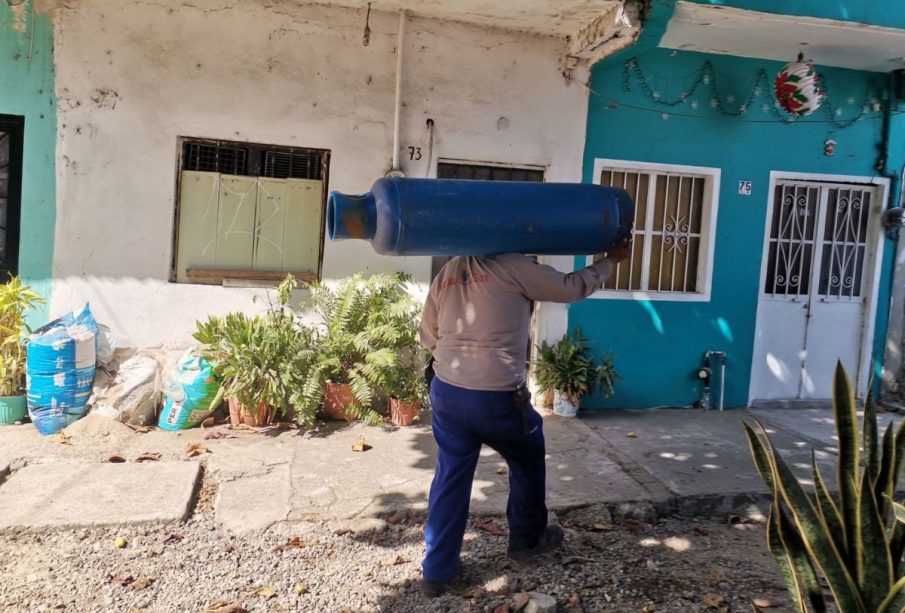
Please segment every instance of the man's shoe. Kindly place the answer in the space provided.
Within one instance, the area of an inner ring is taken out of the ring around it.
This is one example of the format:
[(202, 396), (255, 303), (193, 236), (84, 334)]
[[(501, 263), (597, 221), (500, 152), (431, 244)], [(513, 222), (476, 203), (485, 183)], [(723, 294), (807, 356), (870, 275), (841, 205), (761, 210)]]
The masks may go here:
[(531, 548), (516, 548), (510, 547), (508, 550), (509, 557), (517, 561), (526, 561), (538, 556), (554, 551), (562, 544), (564, 537), (564, 533), (561, 527), (554, 525), (548, 525), (545, 530), (536, 546)]
[(452, 582), (434, 581), (425, 578), (421, 580), (421, 593), (428, 598), (435, 598), (440, 596), (447, 592), (452, 587)]

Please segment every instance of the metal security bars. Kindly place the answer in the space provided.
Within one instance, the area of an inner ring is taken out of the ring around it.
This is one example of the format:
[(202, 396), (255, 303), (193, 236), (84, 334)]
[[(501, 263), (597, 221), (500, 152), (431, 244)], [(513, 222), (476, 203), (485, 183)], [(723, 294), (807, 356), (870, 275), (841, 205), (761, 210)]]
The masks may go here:
[(871, 201), (871, 192), (864, 189), (844, 189), (832, 188), (827, 190), (827, 209), (823, 238), (821, 271), (818, 292), (819, 296), (839, 300), (848, 300), (859, 299), (862, 294), (864, 263), (867, 251), (866, 242)]
[(862, 295), (864, 262), (867, 254), (867, 236), (872, 193), (870, 189), (848, 186), (819, 185), (791, 182), (782, 182), (775, 185), (774, 204), (768, 248), (764, 293), (771, 297), (808, 296), (816, 282), (817, 296), (825, 300), (847, 301), (860, 300)]
[(703, 250), (709, 247), (704, 238), (706, 212), (705, 207), (708, 176), (681, 173), (615, 168), (604, 168), (599, 179), (602, 185), (623, 188), (631, 195), (636, 204), (634, 242), (632, 256), (620, 264), (603, 289), (613, 291), (634, 291), (676, 294), (696, 294), (701, 292), (701, 263), (704, 259)]

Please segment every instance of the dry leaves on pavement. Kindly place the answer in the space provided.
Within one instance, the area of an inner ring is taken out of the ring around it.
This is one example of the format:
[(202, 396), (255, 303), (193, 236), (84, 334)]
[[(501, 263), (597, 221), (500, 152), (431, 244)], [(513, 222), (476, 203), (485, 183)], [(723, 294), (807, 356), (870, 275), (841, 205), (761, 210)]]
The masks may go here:
[(371, 446), (367, 444), (364, 435), (360, 435), (352, 447), (352, 452), (364, 452), (372, 448)]
[(186, 450), (186, 457), (190, 458), (202, 455), (209, 452), (208, 448), (204, 445), (200, 443), (188, 443)]
[(216, 439), (229, 439), (238, 438), (234, 435), (226, 431), (219, 430), (205, 433), (202, 438), (207, 440)]
[(410, 560), (398, 554), (392, 558), (380, 561), (380, 564), (384, 566), (394, 566), (410, 562)]
[(254, 591), (253, 595), (259, 596), (263, 598), (268, 599), (272, 598), (276, 596), (276, 592), (273, 587), (267, 586), (262, 586)]
[(224, 600), (217, 600), (207, 607), (204, 611), (204, 613), (245, 613), (248, 611), (244, 608), (242, 600), (231, 602)]
[(135, 459), (136, 462), (157, 461), (161, 459), (161, 454), (156, 452), (144, 452)]
[(273, 548), (273, 551), (279, 551), (291, 548), (296, 548), (298, 549), (307, 547), (308, 545), (301, 537), (297, 536), (293, 536), (285, 543), (278, 545)]
[(71, 437), (64, 432), (66, 431), (60, 430), (54, 435), (52, 440), (60, 444), (67, 445), (71, 445)]
[(500, 527), (497, 523), (492, 520), (485, 521), (473, 521), (473, 528), (485, 531), (497, 536), (506, 536), (506, 531)]
[(148, 426), (128, 424), (126, 424), (128, 427), (137, 433), (146, 433), (150, 432), (153, 428)]

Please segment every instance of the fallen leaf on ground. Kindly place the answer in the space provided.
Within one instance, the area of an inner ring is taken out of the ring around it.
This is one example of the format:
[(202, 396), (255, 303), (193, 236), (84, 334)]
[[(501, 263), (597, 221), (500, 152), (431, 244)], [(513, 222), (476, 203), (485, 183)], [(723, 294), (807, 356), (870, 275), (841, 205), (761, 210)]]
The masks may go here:
[(152, 428), (148, 426), (125, 424), (134, 431), (138, 433), (146, 433), (151, 432)]
[(209, 452), (206, 446), (200, 443), (188, 443), (186, 451), (186, 457), (190, 458), (202, 455)]
[(380, 564), (384, 566), (394, 566), (410, 562), (410, 560), (398, 554), (392, 558), (380, 561)]
[(205, 609), (205, 613), (246, 613), (246, 611), (241, 600), (230, 602), (222, 600), (217, 600)]
[(596, 523), (592, 525), (591, 529), (594, 531), (605, 531), (610, 530), (614, 528), (614, 526), (608, 523), (600, 522), (601, 523)]
[(592, 563), (596, 560), (589, 558), (577, 556), (567, 556), (562, 558), (561, 563), (562, 565), (566, 565), (574, 563), (582, 563), (587, 562)]
[(130, 590), (135, 591), (140, 591), (149, 587), (154, 583), (155, 579), (148, 577), (141, 577), (134, 581), (129, 587)]
[(492, 613), (510, 613), (510, 608), (509, 604), (504, 602), (504, 603), (494, 608)]
[(579, 594), (575, 592), (569, 599), (569, 604), (575, 609), (583, 613), (585, 612), (585, 608), (582, 600)]
[(634, 534), (639, 534), (645, 532), (648, 528), (647, 524), (635, 519), (629, 518), (624, 521), (625, 526)]
[(212, 431), (204, 434), (202, 438), (207, 440), (216, 439), (231, 439), (237, 437), (229, 432), (217, 430), (219, 431)]
[(653, 607), (649, 606), (644, 606), (641, 611), (641, 613), (654, 613), (655, 609)]
[(163, 540), (163, 544), (170, 544), (181, 541), (185, 538), (182, 534), (173, 533), (166, 536)]
[(718, 608), (723, 605), (724, 599), (722, 595), (714, 594), (708, 594), (703, 596), (703, 601), (706, 606), (714, 608)]
[(637, 434), (634, 432), (629, 432), (625, 435), (629, 438), (637, 438)]
[(528, 604), (530, 600), (530, 596), (527, 592), (523, 592), (516, 595), (514, 599), (514, 610), (516, 613), (520, 612), (524, 610)]
[(272, 587), (268, 586), (262, 586), (253, 592), (253, 594), (267, 599), (273, 598), (276, 594), (276, 591)]
[(60, 444), (71, 445), (70, 438), (62, 429), (54, 435), (53, 440)]
[(227, 428), (233, 430), (254, 431), (255, 429), (247, 424), (241, 423), (243, 424), (237, 424), (235, 425), (231, 424), (227, 426)]
[(473, 522), (473, 527), (476, 529), (483, 530), (492, 534), (499, 536), (505, 536), (506, 534), (505, 530), (504, 530), (492, 520), (483, 521), (477, 521)]
[(274, 551), (278, 551), (290, 548), (303, 548), (309, 546), (298, 536), (293, 536), (285, 543), (278, 545), (273, 548)]
[(304, 594), (308, 592), (308, 588), (306, 585), (300, 584), (296, 584), (294, 587), (294, 592), (299, 595)]
[(215, 425), (215, 420), (213, 417), (209, 417), (205, 419), (200, 424), (201, 428), (207, 428), (211, 427)]
[(363, 452), (371, 449), (371, 446), (366, 444), (365, 437), (364, 435), (360, 435), (355, 443), (352, 447), (353, 452)]
[(156, 452), (144, 452), (135, 459), (136, 462), (157, 461), (161, 459), (161, 454)]
[(126, 459), (121, 456), (117, 455), (112, 455), (108, 457), (106, 461), (110, 463), (125, 463)]
[(760, 608), (770, 608), (779, 607), (782, 605), (776, 601), (769, 598), (757, 598), (752, 601), (754, 605)]
[(115, 538), (114, 545), (117, 548), (124, 548), (127, 546), (127, 542), (125, 538), (119, 536)]
[(125, 576), (107, 575), (107, 583), (122, 586), (124, 587), (129, 585), (134, 582), (134, 577), (131, 575)]
[(499, 467), (496, 471), (497, 474), (502, 475), (506, 474), (508, 472), (506, 467)]

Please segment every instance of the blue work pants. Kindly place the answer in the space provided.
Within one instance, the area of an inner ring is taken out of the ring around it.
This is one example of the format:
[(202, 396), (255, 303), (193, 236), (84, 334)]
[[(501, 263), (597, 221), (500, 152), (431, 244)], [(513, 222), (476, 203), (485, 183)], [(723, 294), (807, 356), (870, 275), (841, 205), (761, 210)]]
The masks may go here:
[(473, 478), (482, 444), (486, 444), (498, 452), (509, 465), (509, 495), (507, 509), (510, 548), (521, 549), (536, 546), (547, 525), (547, 509), (545, 503), (545, 448), (542, 417), (532, 408), (528, 407), (525, 416), (517, 406), (512, 392), (475, 391), (450, 385), (434, 377), (431, 387), (432, 429), (438, 448), (437, 467), (430, 491), (428, 516), (425, 530), (426, 554), (422, 567), (424, 578), (436, 581), (450, 581), (458, 571), (460, 555), (468, 514)]

